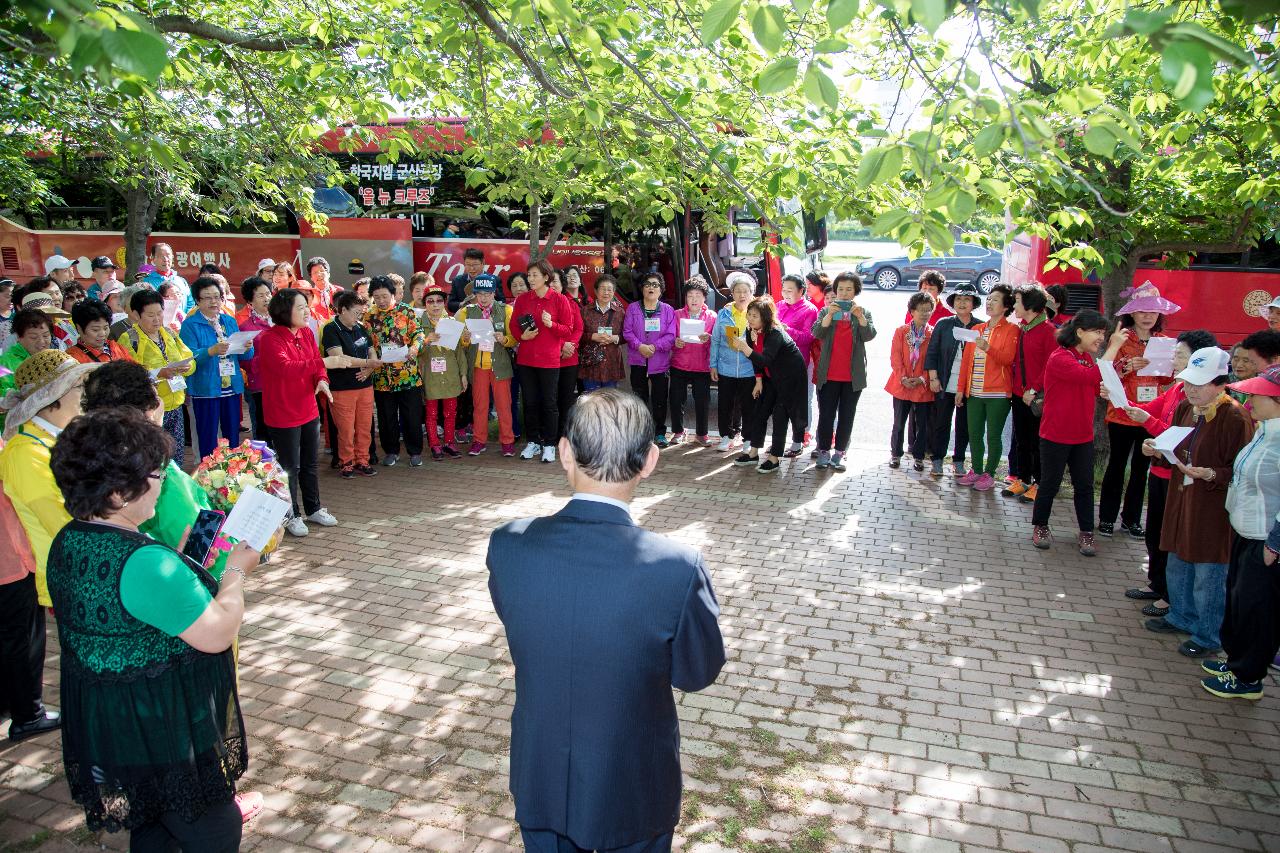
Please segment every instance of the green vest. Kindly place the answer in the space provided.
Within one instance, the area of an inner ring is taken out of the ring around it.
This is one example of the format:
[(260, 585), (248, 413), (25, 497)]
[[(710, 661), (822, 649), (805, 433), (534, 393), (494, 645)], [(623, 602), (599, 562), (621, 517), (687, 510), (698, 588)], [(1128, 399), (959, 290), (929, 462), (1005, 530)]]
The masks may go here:
[[(491, 368), (496, 379), (503, 380), (512, 378), (514, 371), (511, 353), (501, 342), (507, 335), (507, 318), (512, 308), (503, 303), (495, 302), (491, 310), (491, 317), (495, 331), (495, 345), (491, 357)], [(462, 311), (459, 318), (464, 322), (468, 319), (483, 319), (483, 312), (478, 305), (468, 305)], [(474, 343), (467, 348), (468, 369), (474, 371), (479, 352), (478, 344)]]

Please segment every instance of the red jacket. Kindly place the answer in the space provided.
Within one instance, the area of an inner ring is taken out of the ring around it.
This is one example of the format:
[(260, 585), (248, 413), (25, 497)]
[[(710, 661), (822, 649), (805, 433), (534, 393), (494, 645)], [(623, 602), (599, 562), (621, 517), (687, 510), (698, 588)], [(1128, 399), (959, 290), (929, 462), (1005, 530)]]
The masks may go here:
[[(548, 288), (544, 296), (539, 298), (532, 289), (520, 295), (514, 304), (512, 326), (514, 335), (520, 343), (517, 353), (517, 364), (539, 368), (559, 368), (561, 364), (561, 344), (568, 339), (577, 344), (578, 338), (573, 335), (573, 318), (576, 313), (580, 317), (578, 310), (568, 299)], [(521, 318), (526, 315), (534, 317), (539, 334), (528, 340), (522, 340)], [(552, 324), (549, 329), (541, 322), (544, 310), (552, 315)]]
[[(924, 366), (925, 356), (934, 330), (932, 325), (925, 325), (923, 342), (913, 363), (911, 356), (911, 349), (908, 339), (910, 323), (897, 328), (891, 346), (891, 373), (884, 390), (897, 399), (915, 402), (928, 402), (934, 399), (934, 394), (929, 390), (927, 372)], [(902, 380), (906, 378), (925, 379), (924, 383), (910, 388), (903, 386)]]
[[(1044, 391), (1044, 370), (1050, 356), (1057, 347), (1056, 335), (1057, 329), (1046, 319), (1029, 329), (1023, 326), (1012, 368), (1013, 395), (1019, 397), (1028, 389)], [(1023, 383), (1024, 374), (1026, 379)]]
[(305, 424), (319, 417), (315, 390), (317, 382), (329, 380), (315, 338), (310, 328), (305, 326), (296, 330), (277, 325), (261, 333), (254, 341), (262, 394), (263, 419), (267, 426), (282, 429)]
[(562, 346), (565, 341), (573, 343), (573, 350), (569, 356), (560, 358), (560, 367), (573, 366), (579, 365), (579, 347), (584, 325), (581, 310), (581, 304), (568, 297), (564, 297), (569, 303), (572, 310), (569, 314), (570, 336), (560, 342)]
[[(1151, 416), (1142, 425), (1152, 437), (1160, 435), (1171, 426), (1173, 415), (1179, 405), (1185, 398), (1185, 392), (1181, 382), (1177, 382), (1169, 389), (1149, 403), (1134, 404), (1136, 407), (1146, 412)], [(1172, 468), (1165, 465), (1162, 458), (1152, 460), (1150, 467), (1150, 474), (1164, 480), (1170, 480)]]
[(1039, 434), (1041, 438), (1063, 444), (1080, 444), (1093, 441), (1094, 435), (1093, 420), (1101, 379), (1101, 374), (1093, 357), (1074, 348), (1058, 347), (1049, 357), (1044, 372), (1045, 398)]

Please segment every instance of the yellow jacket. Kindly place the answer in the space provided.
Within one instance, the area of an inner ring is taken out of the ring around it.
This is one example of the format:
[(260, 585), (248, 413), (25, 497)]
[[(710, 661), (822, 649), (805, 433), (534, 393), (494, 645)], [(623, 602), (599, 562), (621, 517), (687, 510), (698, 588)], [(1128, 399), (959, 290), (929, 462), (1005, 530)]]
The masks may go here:
[[(193, 359), (182, 375), (189, 376), (195, 372), (196, 366), (192, 353), (178, 336), (163, 328), (160, 332), (164, 347), (164, 352), (135, 324), (117, 340), (138, 363), (154, 373), (168, 364), (186, 359)], [(157, 380), (156, 389), (167, 413), (181, 407), (185, 400), (186, 390), (173, 391), (168, 380)]]
[(62, 496), (50, 468), (50, 454), (55, 440), (49, 433), (28, 421), (0, 452), (0, 480), (17, 513), (28, 538), (36, 563), (36, 583), (39, 603), (43, 606), (51, 605), (46, 578), (47, 559), (52, 540), (71, 519), (65, 508)]

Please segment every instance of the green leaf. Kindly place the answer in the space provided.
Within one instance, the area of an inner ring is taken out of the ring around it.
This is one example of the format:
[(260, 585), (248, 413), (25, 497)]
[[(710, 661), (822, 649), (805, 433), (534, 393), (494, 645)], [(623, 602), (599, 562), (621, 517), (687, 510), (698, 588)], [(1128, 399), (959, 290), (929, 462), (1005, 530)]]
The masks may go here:
[(924, 223), (924, 234), (931, 248), (938, 254), (948, 254), (954, 246), (954, 238), (951, 231), (946, 225), (928, 218)]
[(368, 58), (374, 54), (377, 48), (372, 44), (365, 42), (358, 45), (356, 51), (358, 58), (364, 59)]
[(753, 13), (751, 19), (752, 30), (756, 41), (771, 55), (778, 53), (786, 42), (786, 26), (785, 15), (780, 8), (770, 5), (760, 5)]
[(763, 95), (770, 95), (779, 93), (789, 88), (794, 82), (799, 66), (799, 60), (794, 57), (787, 57), (774, 61), (762, 71), (756, 81), (756, 90)]
[(952, 194), (946, 206), (951, 218), (951, 221), (959, 225), (967, 222), (975, 212), (977, 200), (972, 194), (964, 190), (957, 189)]
[(847, 42), (842, 39), (833, 38), (829, 39), (823, 39), (816, 44), (814, 49), (816, 53), (823, 54), (830, 54), (841, 53), (847, 50), (849, 46)]
[(1161, 65), (1161, 77), (1169, 88), (1171, 95), (1186, 109), (1199, 112), (1214, 99), (1212, 58), (1206, 46), (1196, 43), (1179, 40), (1170, 42), (1164, 47)]
[(796, 13), (802, 16), (813, 6), (814, 0), (791, 0), (791, 4)]
[(704, 44), (713, 45), (736, 21), (740, 12), (742, 0), (717, 0), (704, 14), (701, 26), (701, 37)]
[(136, 74), (150, 81), (156, 80), (168, 65), (167, 42), (153, 31), (149, 32), (117, 28), (102, 30), (100, 38), (101, 46), (114, 65), (130, 73)]
[(858, 170), (857, 182), (860, 187), (865, 188), (885, 181), (896, 175), (901, 169), (903, 162), (903, 150), (897, 146), (880, 146), (865, 151)]
[(812, 62), (807, 68), (803, 82), (803, 90), (805, 95), (815, 106), (826, 107), (833, 110), (837, 108), (839, 103), (839, 94), (835, 83), (819, 68)]
[(828, 26), (832, 34), (835, 34), (852, 22), (859, 9), (859, 0), (829, 0), (826, 12)]
[(1150, 36), (1165, 26), (1170, 20), (1176, 10), (1174, 5), (1154, 11), (1146, 11), (1141, 9), (1131, 8), (1127, 11), (1124, 21), (1125, 28), (1140, 35)]
[(947, 0), (909, 0), (913, 19), (927, 30), (931, 35), (935, 33), (947, 17)]
[(978, 156), (986, 157), (997, 151), (1004, 141), (1006, 127), (1002, 122), (985, 126), (976, 134), (973, 144), (975, 152)]
[(1009, 185), (1005, 182), (998, 179), (988, 178), (983, 178), (977, 182), (979, 187), (993, 199), (999, 201), (1004, 201), (1007, 197), (1009, 193)]
[(1103, 126), (1091, 126), (1082, 139), (1087, 150), (1098, 156), (1112, 158), (1117, 144), (1117, 138)]
[(604, 122), (604, 112), (600, 103), (592, 98), (588, 98), (583, 101), (584, 114), (588, 122), (594, 127), (601, 127)]

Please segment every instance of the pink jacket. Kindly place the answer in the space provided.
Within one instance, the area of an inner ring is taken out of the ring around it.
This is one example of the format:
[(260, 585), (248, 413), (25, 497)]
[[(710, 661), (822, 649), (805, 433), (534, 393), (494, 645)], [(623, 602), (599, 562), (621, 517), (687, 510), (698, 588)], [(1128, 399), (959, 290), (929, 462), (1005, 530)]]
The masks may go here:
[[(684, 342), (682, 346), (674, 347), (670, 367), (688, 372), (708, 373), (710, 369), (710, 339), (706, 343), (694, 344)], [(706, 333), (710, 336), (716, 321), (716, 313), (704, 306), (701, 319), (703, 320)], [(679, 337), (680, 320), (691, 319), (687, 306), (676, 311), (677, 341)]]
[(813, 336), (811, 330), (818, 314), (818, 308), (807, 299), (802, 299), (793, 304), (781, 300), (776, 306), (778, 322), (782, 324), (805, 358), (807, 366), (811, 360)]

